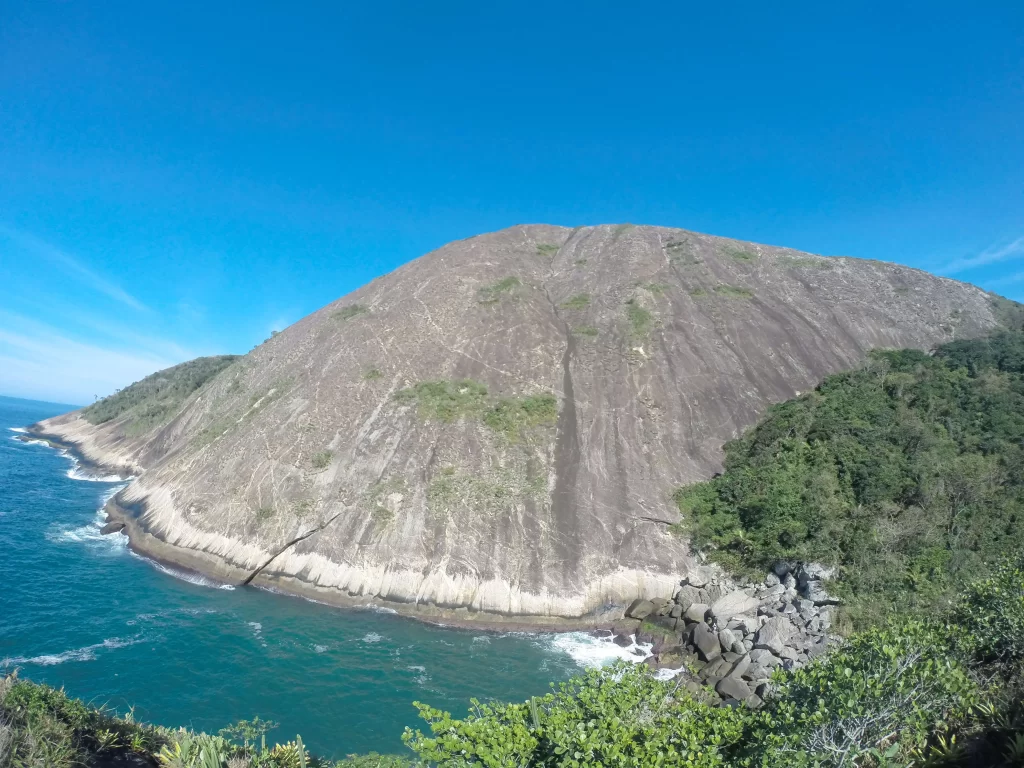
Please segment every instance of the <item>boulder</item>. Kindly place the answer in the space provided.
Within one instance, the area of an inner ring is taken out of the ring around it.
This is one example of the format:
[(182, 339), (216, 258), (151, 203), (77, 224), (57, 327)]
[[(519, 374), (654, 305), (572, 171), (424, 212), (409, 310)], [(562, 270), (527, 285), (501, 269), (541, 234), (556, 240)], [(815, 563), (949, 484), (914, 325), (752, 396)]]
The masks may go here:
[(777, 561), (772, 567), (772, 573), (781, 580), (785, 578), (794, 568), (794, 564), (784, 561)]
[(756, 709), (763, 705), (763, 700), (753, 692), (750, 696), (743, 701), (744, 705), (745, 706), (750, 709)]
[(671, 605), (671, 601), (665, 598), (657, 597), (650, 600), (653, 607), (653, 613), (656, 615), (664, 615), (668, 613), (669, 607)]
[(642, 620), (648, 617), (655, 609), (653, 602), (643, 599), (637, 599), (632, 602), (625, 612), (626, 617)]
[(720, 598), (726, 594), (727, 590), (722, 585), (715, 583), (711, 583), (704, 587), (704, 591), (707, 596), (707, 601), (710, 605), (714, 603)]
[(813, 643), (810, 646), (807, 650), (807, 654), (808, 658), (812, 659), (824, 653), (827, 649), (828, 643), (826, 638), (822, 638), (821, 640)]
[(840, 601), (828, 594), (823, 584), (818, 581), (812, 581), (808, 583), (804, 592), (808, 600), (817, 606), (838, 604)]
[(698, 622), (704, 622), (709, 609), (708, 605), (701, 603), (694, 603), (688, 607), (684, 613), (684, 617), (688, 620)]
[(728, 677), (742, 677), (752, 663), (750, 659), (749, 655), (744, 655), (734, 662), (725, 676)]
[(734, 616), (742, 615), (756, 610), (759, 605), (759, 600), (746, 594), (742, 591), (734, 591), (719, 598), (711, 605), (711, 613), (720, 624), (724, 623)]
[(689, 585), (683, 585), (677, 592), (674, 598), (675, 602), (683, 608), (684, 610), (694, 603), (704, 602), (700, 590), (696, 587)]
[(718, 635), (723, 651), (731, 651), (733, 646), (737, 640), (736, 636), (733, 632), (726, 628), (719, 631)]
[(698, 588), (704, 587), (710, 580), (710, 575), (706, 569), (702, 567), (696, 567), (689, 573), (687, 577), (682, 583), (684, 585), (688, 584), (689, 585)]
[(769, 671), (760, 665), (751, 662), (740, 676), (744, 678), (743, 679), (754, 682), (759, 682), (768, 679), (770, 675)]
[(123, 522), (115, 521), (111, 521), (102, 526), (100, 531), (101, 535), (107, 535), (121, 532), (125, 528), (125, 524)]
[(765, 603), (772, 603), (781, 598), (787, 591), (785, 586), (781, 584), (777, 584), (763, 589), (759, 592), (760, 602)]
[(789, 646), (784, 646), (780, 654), (780, 658), (784, 660), (797, 661), (799, 660), (799, 652), (795, 649)]
[(628, 647), (633, 645), (633, 639), (631, 636), (621, 635), (616, 635), (613, 639), (613, 643), (621, 647)]
[(768, 574), (764, 580), (764, 586), (770, 588), (776, 586), (780, 584), (779, 576), (773, 572)]
[(727, 677), (720, 680), (715, 688), (716, 692), (725, 699), (734, 699), (738, 701), (743, 701), (749, 697), (752, 692), (749, 686), (745, 682), (738, 678), (734, 677)]
[(783, 662), (770, 651), (766, 649), (755, 649), (750, 652), (750, 656), (753, 663), (757, 664), (764, 667), (774, 667), (779, 665)]
[(641, 623), (639, 620), (631, 619), (623, 619), (614, 622), (611, 628), (612, 633), (617, 636), (622, 635), (631, 636), (635, 634)]
[(700, 623), (695, 626), (693, 633), (693, 642), (702, 660), (706, 662), (709, 662), (719, 657), (722, 653), (720, 643), (717, 636), (706, 624)]
[(735, 662), (730, 662), (723, 658), (719, 657), (702, 668), (700, 672), (700, 676), (705, 679), (713, 677), (721, 679), (728, 674)]
[(668, 615), (672, 618), (678, 618), (682, 616), (683, 610), (681, 606), (677, 604), (673, 604), (671, 607)]

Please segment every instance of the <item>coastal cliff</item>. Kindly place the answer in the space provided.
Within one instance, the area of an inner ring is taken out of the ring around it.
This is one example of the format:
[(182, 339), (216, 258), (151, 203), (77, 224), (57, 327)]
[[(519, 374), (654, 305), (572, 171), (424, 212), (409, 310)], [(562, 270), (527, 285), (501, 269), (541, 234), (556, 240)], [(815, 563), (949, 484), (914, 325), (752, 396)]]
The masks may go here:
[(696, 568), (686, 542), (667, 531), (680, 518), (670, 496), (677, 486), (707, 479), (722, 469), (722, 444), (759, 420), (768, 406), (814, 387), (825, 375), (858, 365), (873, 347), (930, 349), (947, 340), (983, 335), (1001, 324), (991, 296), (975, 287), (887, 263), (824, 257), (666, 228), (624, 225), (575, 228), (521, 226), (450, 244), (379, 279), (294, 324), (240, 359), (230, 360), (181, 400), (154, 413), (137, 404), (104, 420), (82, 410), (34, 425), (32, 433), (70, 445), (86, 459), (137, 476), (110, 504), (138, 550), (235, 582), (259, 584), (338, 603), (382, 602), (404, 611), (468, 621), (550, 624), (607, 621), (638, 597), (672, 597), (681, 578)]

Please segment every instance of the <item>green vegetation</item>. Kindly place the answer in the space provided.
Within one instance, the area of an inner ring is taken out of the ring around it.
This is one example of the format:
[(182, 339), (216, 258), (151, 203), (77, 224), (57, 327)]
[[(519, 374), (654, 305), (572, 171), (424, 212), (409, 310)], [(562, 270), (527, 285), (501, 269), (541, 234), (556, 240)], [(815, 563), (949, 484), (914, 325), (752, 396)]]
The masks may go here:
[(825, 270), (830, 269), (835, 265), (826, 257), (798, 257), (783, 255), (778, 258), (778, 263), (786, 267), (793, 268), (797, 268), (820, 269)]
[(314, 468), (318, 470), (323, 470), (329, 466), (333, 457), (332, 451), (327, 450), (315, 453), (311, 458), (311, 463)]
[(522, 285), (521, 281), (515, 276), (509, 276), (487, 286), (481, 287), (478, 291), (478, 303), (483, 304), (493, 304), (499, 301), (504, 294), (509, 294)]
[(531, 477), (508, 468), (494, 468), (484, 473), (469, 474), (459, 472), (454, 466), (445, 466), (430, 483), (427, 490), (428, 507), (433, 515), (439, 518), (446, 517), (451, 511), (460, 507), (467, 507), (480, 516), (508, 513), (521, 498), (537, 498), (547, 490), (546, 478)]
[(255, 509), (254, 517), (257, 523), (262, 523), (274, 517), (276, 513), (276, 509), (270, 505), (265, 505)]
[(758, 257), (755, 253), (746, 250), (733, 248), (726, 248), (725, 253), (733, 259), (740, 262), (749, 263), (756, 261)]
[(577, 336), (592, 338), (598, 336), (598, 330), (596, 327), (588, 325), (583, 325), (572, 328), (572, 333)]
[(579, 258), (574, 261), (574, 265), (578, 266), (582, 266), (587, 264), (587, 259), (585, 258)]
[(573, 310), (581, 310), (585, 309), (590, 305), (591, 299), (590, 295), (587, 293), (581, 293), (572, 297), (561, 304), (560, 305), (561, 308)]
[(463, 417), (480, 415), (487, 403), (487, 389), (482, 383), (467, 379), (455, 381), (440, 380), (419, 382), (412, 387), (400, 390), (394, 396), (399, 403), (416, 403), (420, 418), (448, 423), (454, 422)]
[(54, 688), (18, 679), (16, 672), (0, 679), (0, 768), (111, 768), (124, 765), (158, 765), (164, 768), (412, 768), (421, 764), (399, 755), (353, 755), (339, 761), (326, 760), (310, 754), (299, 736), (292, 741), (267, 747), (266, 733), (278, 727), (276, 723), (256, 718), (229, 726), (216, 735), (136, 723), (132, 717), (119, 717), (111, 710), (90, 707)]
[(697, 287), (689, 290), (689, 295), (693, 297), (703, 297), (708, 295), (706, 290), (701, 287)]
[(125, 432), (130, 435), (138, 435), (165, 424), (171, 419), (189, 396), (234, 362), (239, 356), (226, 355), (198, 358), (153, 374), (83, 409), (82, 416), (91, 423), (97, 425), (122, 417), (127, 417)]
[(1017, 558), (992, 569), (990, 577), (972, 582), (945, 612), (926, 618), (895, 619), (856, 635), (822, 657), (793, 672), (778, 669), (759, 709), (710, 706), (702, 700), (704, 691), (657, 679), (645, 666), (624, 664), (590, 671), (523, 703), (471, 701), (470, 714), (463, 718), (415, 701), (428, 732), (406, 729), (403, 739), (422, 763), (402, 756), (354, 755), (335, 763), (309, 754), (300, 737), (268, 748), (267, 735), (277, 724), (257, 718), (226, 727), (218, 736), (139, 724), (87, 706), (52, 688), (18, 680), (16, 675), (0, 678), (0, 768), (70, 768), (142, 763), (170, 768), (491, 768), (769, 768), (880, 768), (1002, 766), (1020, 765), (1024, 750), (1024, 563)]
[(831, 588), (844, 599), (849, 616), (858, 627), (875, 620), (892, 608), (924, 614), (948, 602), (964, 577), (978, 576), (1004, 553), (1024, 550), (1024, 333), (1002, 332), (988, 339), (954, 342), (940, 347), (933, 356), (914, 350), (874, 352), (865, 368), (828, 377), (814, 392), (772, 408), (759, 425), (726, 446), (725, 473), (710, 481), (681, 489), (675, 496), (684, 519), (678, 526), (715, 559), (734, 570), (765, 568), (777, 560), (816, 561), (839, 568)]
[(471, 714), (462, 720), (424, 704), (415, 704), (429, 727), (428, 733), (407, 729), (403, 739), (426, 763), (443, 768), (524, 766), (529, 768), (601, 766), (619, 768), (648, 766), (797, 768), (855, 766), (871, 767), (1019, 765), (1022, 726), (1022, 661), (1024, 657), (1024, 572), (1019, 565), (1006, 565), (994, 577), (969, 589), (951, 613), (931, 620), (899, 620), (854, 637), (834, 651), (794, 672), (777, 671), (763, 707), (757, 710), (707, 706), (673, 681), (659, 682), (643, 665), (624, 665), (589, 672), (521, 704), (471, 702)]
[(629, 299), (626, 303), (626, 316), (630, 326), (632, 335), (638, 338), (644, 338), (649, 334), (653, 326), (653, 316), (648, 310), (644, 309), (636, 299)]
[(728, 298), (747, 299), (753, 298), (754, 294), (752, 290), (746, 288), (724, 284), (716, 285), (714, 290), (717, 294)]
[(537, 251), (538, 255), (549, 258), (552, 258), (557, 253), (561, 246), (554, 244), (537, 244)]
[(483, 419), (487, 426), (511, 440), (515, 441), (522, 438), (524, 431), (534, 427), (555, 424), (558, 416), (558, 402), (556, 397), (550, 393), (516, 398), (501, 398), (485, 412)]
[(352, 304), (335, 311), (331, 315), (331, 317), (342, 322), (345, 322), (361, 315), (369, 313), (369, 308), (360, 304)]
[(371, 367), (364, 372), (362, 376), (363, 380), (370, 381), (378, 380), (382, 378), (383, 374), (380, 369), (375, 367)]
[(657, 296), (660, 296), (666, 293), (671, 287), (670, 285), (663, 283), (655, 282), (651, 282), (643, 285), (642, 287), (649, 292)]

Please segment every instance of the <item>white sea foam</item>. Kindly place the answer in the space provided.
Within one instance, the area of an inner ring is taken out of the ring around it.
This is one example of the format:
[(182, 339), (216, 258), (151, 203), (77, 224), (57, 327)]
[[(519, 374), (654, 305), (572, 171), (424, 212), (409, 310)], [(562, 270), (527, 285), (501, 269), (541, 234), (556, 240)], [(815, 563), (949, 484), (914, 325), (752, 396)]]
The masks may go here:
[(661, 681), (667, 681), (675, 679), (678, 674), (684, 671), (684, 667), (673, 669), (664, 668), (656, 670), (653, 674), (654, 678)]
[[(212, 580), (198, 573), (179, 570), (150, 559), (129, 550), (132, 556), (144, 561), (159, 571), (174, 578), (195, 585), (210, 588), (226, 590), (234, 590), (235, 586)], [(117, 537), (124, 539), (127, 543), (127, 537)]]
[(554, 635), (542, 640), (550, 649), (566, 653), (582, 668), (599, 668), (619, 660), (639, 663), (651, 655), (652, 645), (632, 643), (629, 647), (622, 647), (614, 643), (610, 637), (598, 638), (584, 632), (575, 632)]
[(380, 642), (383, 638), (383, 636), (379, 634), (374, 632), (370, 632), (363, 636), (362, 641), (365, 643), (371, 644)]
[(22, 427), (9, 427), (8, 430), (16, 433), (23, 434), (27, 433), (27, 429)]
[(106, 491), (100, 498), (100, 504), (91, 522), (85, 525), (76, 527), (52, 527), (45, 535), (48, 541), (58, 544), (72, 543), (85, 545), (101, 554), (112, 555), (123, 553), (127, 547), (127, 538), (120, 535), (102, 535), (101, 530), (106, 520), (104, 509), (105, 505), (110, 498), (123, 488), (125, 484), (121, 484)]
[(316, 653), (321, 654), (329, 650), (328, 646), (318, 644), (314, 644), (313, 648)]
[(55, 654), (47, 654), (31, 657), (16, 657), (6, 658), (0, 661), (0, 667), (7, 667), (25, 664), (30, 664), (42, 666), (51, 666), (73, 661), (90, 661), (95, 659), (97, 651), (105, 649), (111, 650), (126, 647), (141, 641), (141, 637), (136, 637), (125, 639), (118, 637), (106, 639), (100, 643)]
[(91, 473), (83, 470), (81, 463), (77, 457), (65, 450), (60, 450), (60, 455), (70, 460), (72, 464), (71, 468), (66, 472), (66, 476), (75, 480), (94, 482), (113, 483), (122, 483), (127, 480), (131, 480), (135, 477), (129, 477), (125, 478), (115, 474), (103, 475)]

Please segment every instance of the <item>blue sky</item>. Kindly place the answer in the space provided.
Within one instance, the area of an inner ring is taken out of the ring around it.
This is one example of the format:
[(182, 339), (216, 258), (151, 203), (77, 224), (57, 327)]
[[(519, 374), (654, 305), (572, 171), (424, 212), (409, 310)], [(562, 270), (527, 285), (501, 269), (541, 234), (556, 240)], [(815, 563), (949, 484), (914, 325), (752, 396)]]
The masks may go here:
[(626, 222), (668, 225), (824, 253), (888, 259), (963, 279), (1024, 300), (1024, 5), (1018, 2), (908, 3), (481, 3), (149, 3), (4, 0), (0, 22), (0, 393), (84, 404), (163, 366), (200, 354), (246, 351), (276, 330), (386, 271), (451, 240), (528, 221), (575, 225)]

